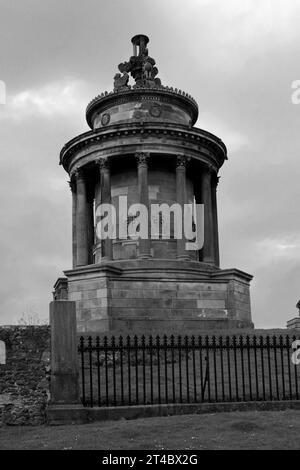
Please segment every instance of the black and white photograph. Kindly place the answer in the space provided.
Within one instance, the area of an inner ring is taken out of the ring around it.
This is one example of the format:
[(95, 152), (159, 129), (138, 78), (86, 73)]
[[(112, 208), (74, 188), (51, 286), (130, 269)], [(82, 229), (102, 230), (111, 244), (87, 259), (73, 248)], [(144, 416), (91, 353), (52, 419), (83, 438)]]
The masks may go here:
[(300, 24), (300, 0), (0, 0), (0, 249), (1, 271), (0, 296), (0, 451), (49, 451), (49, 459), (68, 465), (87, 450), (83, 463), (131, 468), (147, 465), (202, 465), (202, 451), (300, 450)]

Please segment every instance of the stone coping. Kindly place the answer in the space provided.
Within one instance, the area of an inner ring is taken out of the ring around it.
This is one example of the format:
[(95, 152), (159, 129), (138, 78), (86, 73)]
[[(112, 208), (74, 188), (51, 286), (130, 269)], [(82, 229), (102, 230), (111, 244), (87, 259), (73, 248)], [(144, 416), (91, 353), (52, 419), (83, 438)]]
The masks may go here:
[[(103, 272), (103, 275), (116, 276), (131, 276), (137, 275), (149, 279), (149, 274), (153, 273), (162, 277), (168, 281), (173, 278), (177, 278), (181, 280), (200, 280), (199, 276), (203, 276), (203, 280), (228, 281), (233, 278), (237, 278), (247, 283), (251, 281), (253, 276), (245, 272), (235, 268), (229, 269), (221, 269), (205, 263), (194, 261), (182, 261), (163, 259), (133, 259), (127, 260), (116, 260), (103, 263), (99, 263), (73, 268), (75, 269), (65, 270), (64, 274), (69, 277), (73, 275)], [(192, 277), (187, 278), (188, 274)]]
[(219, 412), (250, 411), (264, 411), (293, 409), (300, 410), (300, 400), (288, 401), (266, 401), (238, 402), (174, 404), (152, 405), (119, 406), (115, 407), (98, 407), (90, 408), (79, 405), (52, 405), (48, 407), (47, 414), (47, 423), (50, 425), (57, 425), (81, 423), (87, 423), (97, 421), (127, 419), (134, 419), (150, 417), (159, 417), (175, 415), (194, 414), (201, 414)]

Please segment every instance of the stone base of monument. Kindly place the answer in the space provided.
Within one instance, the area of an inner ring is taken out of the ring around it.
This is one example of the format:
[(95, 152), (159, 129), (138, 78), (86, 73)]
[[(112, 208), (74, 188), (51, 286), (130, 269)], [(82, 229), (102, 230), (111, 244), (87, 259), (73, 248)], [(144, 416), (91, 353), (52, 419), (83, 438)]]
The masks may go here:
[(299, 329), (300, 331), (300, 316), (298, 317), (296, 317), (288, 321), (287, 322), (287, 328), (292, 329)]
[(190, 261), (146, 259), (140, 260), (134, 259), (95, 264), (65, 271), (66, 278), (60, 278), (55, 286), (55, 292), (63, 292), (67, 289), (68, 299), (76, 302), (78, 332), (103, 332), (128, 330), (141, 334), (148, 334), (152, 331), (159, 331), (163, 334), (175, 329), (183, 334), (185, 330), (194, 330), (240, 328), (252, 328), (249, 286), (252, 276), (237, 269), (219, 269), (208, 264)]

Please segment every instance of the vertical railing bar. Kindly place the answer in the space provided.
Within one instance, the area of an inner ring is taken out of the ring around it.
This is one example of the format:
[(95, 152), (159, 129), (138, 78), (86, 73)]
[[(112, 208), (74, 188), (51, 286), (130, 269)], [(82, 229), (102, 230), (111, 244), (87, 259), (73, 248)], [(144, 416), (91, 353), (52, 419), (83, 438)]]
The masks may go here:
[(207, 335), (205, 338), (206, 357), (206, 367), (205, 382), (205, 386), (207, 382), (208, 390), (208, 400), (210, 403), (211, 399), (211, 392), (210, 375), (210, 371), (209, 350), (209, 338)]
[(179, 389), (180, 403), (182, 403), (183, 402), (182, 397), (182, 379), (181, 362), (181, 336), (178, 336), (178, 353), (179, 371)]
[(223, 339), (221, 335), (219, 338), (220, 362), (221, 362), (221, 380), (222, 396), (222, 400), (224, 403), (225, 399), (225, 390), (224, 377), (224, 373), (223, 354)]
[(199, 357), (200, 365), (199, 363), (200, 369), (200, 382), (201, 398), (201, 402), (205, 401), (204, 400), (205, 388), (204, 390), (203, 376), (202, 353), (202, 337), (200, 336), (198, 336)]
[(266, 400), (265, 387), (265, 381), (264, 364), (264, 351), (263, 336), (260, 336), (259, 340), (259, 344), (261, 353), (261, 359), (262, 377), (263, 394), (263, 398), (264, 402)]
[[(299, 398), (298, 386), (298, 382), (297, 365), (295, 361), (294, 366), (295, 383), (296, 397), (297, 401)], [(293, 336), (292, 338), (292, 342), (293, 344), (296, 340), (297, 339), (296, 336)]]
[(267, 355), (268, 365), (269, 384), (270, 401), (271, 400), (273, 400), (273, 396), (272, 377), (272, 373), (270, 355), (270, 339), (269, 335), (267, 335), (266, 340)]
[(120, 366), (121, 384), (121, 404), (124, 405), (124, 380), (123, 361), (123, 338), (121, 335), (119, 338), (120, 360)]
[(145, 336), (143, 335), (141, 339), (142, 349), (142, 358), (143, 376), (143, 400), (144, 406), (146, 403), (146, 382), (145, 365)]
[(289, 397), (291, 401), (292, 399), (292, 385), (291, 376), (290, 359), (290, 344), (289, 337), (287, 334), (286, 339), (286, 350), (288, 366), (288, 372), (289, 390)]
[(112, 352), (113, 360), (113, 396), (114, 406), (116, 406), (116, 373), (115, 356), (115, 338), (116, 337), (112, 336), (111, 341)]
[(235, 377), (236, 398), (237, 401), (239, 401), (239, 390), (238, 379), (237, 362), (237, 355), (236, 351), (237, 351), (236, 337), (234, 334), (233, 339), (233, 345), (234, 359)]
[(275, 374), (276, 392), (276, 396), (278, 401), (280, 398), (279, 391), (278, 374), (277, 355), (277, 348), (276, 335), (273, 335), (272, 341), (273, 341), (272, 347), (273, 347), (274, 356)]
[(231, 369), (230, 352), (231, 346), (229, 336), (227, 336), (226, 339), (227, 358), (228, 377), (229, 393), (229, 398), (231, 402), (232, 400), (232, 393), (231, 374)]
[(138, 406), (139, 402), (139, 390), (138, 371), (138, 339), (136, 335), (134, 337), (134, 344), (135, 362), (135, 369), (136, 395), (136, 403)]
[(175, 384), (175, 374), (174, 351), (175, 346), (174, 343), (174, 335), (171, 335), (171, 352), (172, 370), (172, 387), (173, 403), (177, 402), (176, 401)]
[(127, 359), (128, 365), (127, 363), (128, 381), (128, 400), (130, 406), (131, 404), (131, 347), (130, 336), (127, 336)]
[(151, 404), (153, 404), (153, 340), (152, 335), (150, 335), (149, 340), (149, 345), (150, 363), (150, 392)]
[(196, 376), (196, 371), (195, 354), (195, 338), (196, 337), (192, 336), (191, 341), (192, 352), (193, 364), (193, 377), (194, 395), (194, 401), (196, 404), (197, 400), (197, 393)]
[(285, 389), (285, 378), (284, 365), (283, 346), (283, 338), (281, 334), (279, 337), (280, 356), (281, 362), (281, 368), (282, 382), (282, 386), (283, 400), (287, 399), (286, 398)]
[(97, 336), (96, 341), (97, 360), (97, 383), (98, 401), (98, 405), (100, 408), (101, 404), (101, 388), (100, 369), (100, 340), (99, 336)]
[(105, 360), (105, 372), (106, 390), (106, 406), (110, 405), (109, 404), (109, 395), (108, 376), (108, 340), (106, 335), (104, 338), (104, 342)]
[(244, 346), (243, 337), (241, 334), (239, 338), (240, 356), (241, 363), (242, 381), (242, 391), (243, 401), (247, 400), (246, 399), (245, 388), (245, 377), (244, 358)]
[(168, 346), (167, 337), (165, 334), (163, 338), (164, 356), (164, 362), (165, 380), (165, 403), (168, 404), (168, 373), (167, 369), (168, 367), (167, 358)]
[(88, 341), (89, 359), (89, 363), (90, 387), (90, 406), (93, 407), (93, 379), (92, 360), (92, 340), (91, 336), (89, 336)]
[(161, 404), (161, 389), (160, 364), (160, 338), (158, 335), (156, 338), (157, 360), (157, 371), (158, 377), (157, 375), (158, 381), (158, 403)]
[(214, 369), (214, 380), (215, 396), (215, 400), (217, 403), (218, 399), (218, 389), (217, 378), (217, 374), (216, 355), (216, 339), (215, 335), (213, 335), (212, 340), (213, 355)]
[(188, 340), (188, 336), (185, 336), (185, 346), (186, 372), (186, 392), (187, 402), (190, 403), (190, 399), (189, 382), (189, 351)]
[(252, 383), (251, 364), (251, 351), (250, 338), (248, 334), (246, 337), (247, 359), (248, 365), (248, 374), (249, 388), (250, 398), (251, 402), (253, 400), (252, 389)]
[(84, 339), (81, 335), (80, 339), (81, 357), (81, 365), (82, 383), (82, 398), (83, 406), (86, 406), (85, 386), (85, 377), (84, 358), (84, 350), (85, 346), (84, 343)]
[(255, 335), (253, 338), (254, 360), (255, 370), (255, 375), (256, 393), (256, 400), (259, 400), (259, 388), (258, 371), (257, 352), (257, 339)]

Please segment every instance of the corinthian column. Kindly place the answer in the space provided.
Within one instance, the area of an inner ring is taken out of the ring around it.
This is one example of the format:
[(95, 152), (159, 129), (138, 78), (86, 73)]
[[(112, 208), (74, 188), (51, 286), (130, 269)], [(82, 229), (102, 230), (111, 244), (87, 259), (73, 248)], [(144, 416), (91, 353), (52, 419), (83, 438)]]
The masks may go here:
[(87, 228), (87, 194), (86, 179), (84, 173), (82, 169), (75, 171), (76, 183), (76, 256), (76, 265), (79, 266), (87, 265), (89, 262), (88, 231)]
[(217, 204), (217, 184), (218, 186), (219, 177), (215, 174), (212, 179), (212, 203), (213, 217), (214, 239), (214, 254), (215, 262), (216, 266), (220, 267), (219, 248), (218, 223)]
[(204, 235), (203, 258), (203, 262), (210, 264), (214, 264), (214, 236), (213, 217), (212, 194), (212, 173), (210, 168), (205, 165), (202, 170), (201, 175), (201, 198), (204, 205)]
[[(187, 204), (186, 185), (186, 167), (188, 160), (185, 156), (178, 154), (176, 164), (176, 199), (181, 208), (181, 218), (182, 234), (181, 238), (177, 238), (177, 260), (190, 260), (190, 257), (187, 252), (185, 247), (186, 241), (184, 231), (184, 205)], [(179, 223), (179, 221), (174, 220), (174, 224)]]
[[(106, 157), (98, 160), (97, 164), (98, 163), (100, 171), (100, 192), (101, 204), (111, 204), (111, 174), (110, 170), (109, 159)], [(108, 237), (107, 239), (101, 240), (101, 261), (108, 261), (113, 259), (113, 254), (112, 239)]]
[(75, 268), (77, 264), (77, 254), (76, 245), (77, 241), (76, 239), (77, 235), (76, 234), (76, 207), (77, 203), (76, 190), (76, 181), (74, 177), (69, 181), (69, 183), (72, 195), (72, 264), (73, 268)]
[(139, 203), (144, 205), (147, 209), (148, 213), (148, 239), (139, 238), (139, 251), (138, 258), (142, 259), (146, 259), (151, 258), (151, 247), (150, 238), (149, 221), (150, 217), (149, 210), (149, 201), (148, 178), (148, 171), (149, 153), (137, 152), (135, 155), (137, 163), (138, 175), (138, 183)]

